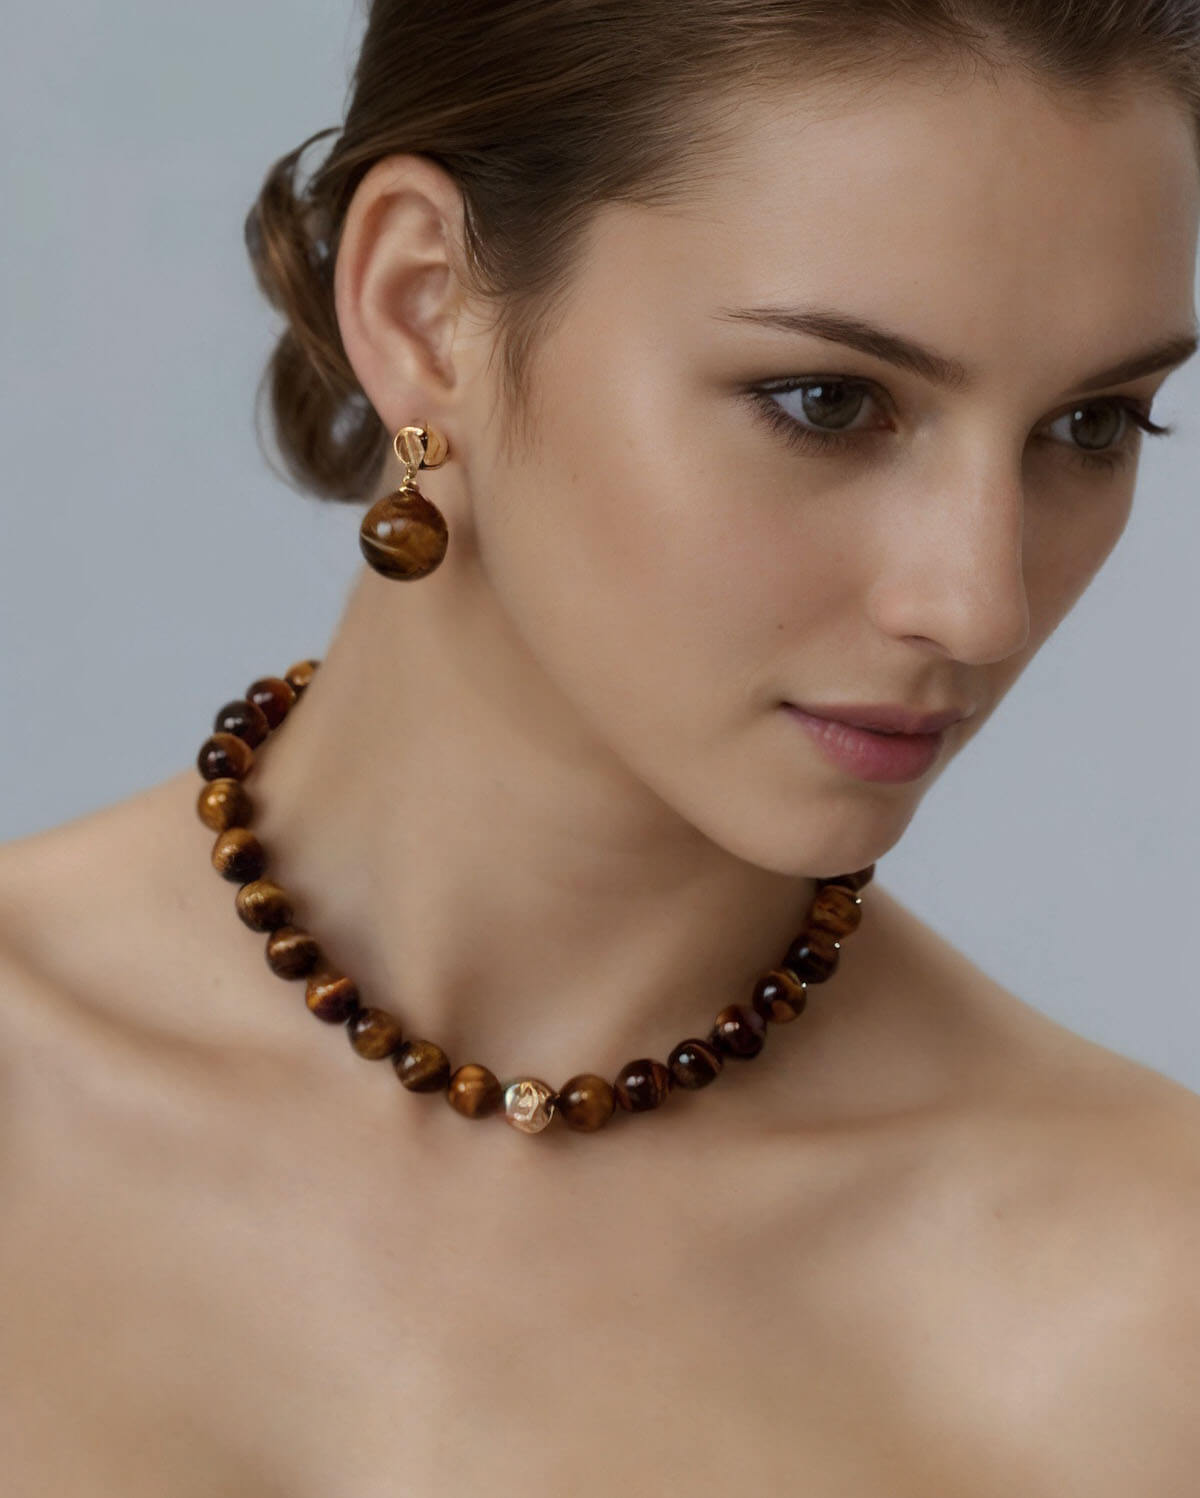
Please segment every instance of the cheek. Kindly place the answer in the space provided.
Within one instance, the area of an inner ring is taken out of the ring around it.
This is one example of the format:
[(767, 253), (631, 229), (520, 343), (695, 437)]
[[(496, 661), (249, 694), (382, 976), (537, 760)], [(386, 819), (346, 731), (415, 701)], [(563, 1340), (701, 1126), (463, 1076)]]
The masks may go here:
[(1133, 480), (1125, 484), (1114, 483), (1107, 492), (1100, 486), (1074, 503), (1031, 502), (1025, 520), (1025, 572), (1030, 614), (1030, 645), (1035, 649), (1045, 642), (1082, 596), (1117, 544), (1128, 522), (1133, 500)]

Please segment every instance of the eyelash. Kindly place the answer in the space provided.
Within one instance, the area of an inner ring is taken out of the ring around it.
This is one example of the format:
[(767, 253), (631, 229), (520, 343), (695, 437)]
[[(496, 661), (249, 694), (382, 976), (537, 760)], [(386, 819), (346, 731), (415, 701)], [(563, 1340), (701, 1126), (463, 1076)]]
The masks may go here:
[[(825, 385), (836, 385), (850, 391), (864, 391), (873, 397), (882, 397), (884, 405), (891, 405), (885, 393), (871, 381), (859, 377), (829, 375), (786, 379), (752, 387), (746, 393), (758, 413), (792, 445), (808, 453), (827, 453), (848, 450), (862, 440), (871, 429), (833, 430), (806, 427), (786, 412), (772, 397), (778, 394)], [(1126, 411), (1139, 431), (1156, 436), (1171, 435), (1175, 429), (1152, 421), (1148, 403), (1120, 396), (1082, 403), (1061, 414), (1055, 421), (1082, 409), (1113, 407)], [(1134, 443), (1127, 443), (1104, 452), (1076, 449), (1073, 456), (1083, 467), (1102, 470), (1110, 474), (1123, 467), (1132, 458)]]

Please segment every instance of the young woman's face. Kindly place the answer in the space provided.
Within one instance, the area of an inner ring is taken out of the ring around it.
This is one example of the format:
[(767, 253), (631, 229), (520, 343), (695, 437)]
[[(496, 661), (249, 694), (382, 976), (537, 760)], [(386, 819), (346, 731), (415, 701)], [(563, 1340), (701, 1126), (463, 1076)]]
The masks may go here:
[[(995, 83), (893, 84), (862, 100), (814, 108), (805, 95), (747, 98), (730, 155), (685, 210), (609, 205), (599, 212), (569, 299), (536, 364), (535, 448), (505, 458), (498, 430), (470, 455), (481, 561), (502, 608), (539, 668), (607, 752), (696, 827), (740, 856), (787, 873), (832, 874), (879, 856), (897, 840), (933, 778), (978, 729), (1110, 554), (1129, 516), (1141, 439), (1132, 409), (1147, 410), (1168, 369), (1112, 375), (1114, 368), (1192, 331), (1199, 175), (1186, 114), (1154, 93), (1132, 94), (1108, 117), (1068, 108), (1012, 74)], [(830, 758), (784, 705), (887, 704), (968, 712), (915, 779), (873, 779)], [(939, 357), (893, 359), (839, 339), (836, 319), (874, 325)]]

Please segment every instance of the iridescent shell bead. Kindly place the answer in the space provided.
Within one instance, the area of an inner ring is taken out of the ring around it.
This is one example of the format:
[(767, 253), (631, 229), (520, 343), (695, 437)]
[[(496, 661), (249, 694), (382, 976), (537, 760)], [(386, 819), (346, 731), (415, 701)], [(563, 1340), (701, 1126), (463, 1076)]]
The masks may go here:
[(524, 1077), (510, 1082), (504, 1089), (504, 1112), (506, 1121), (519, 1131), (530, 1134), (540, 1133), (551, 1123), (556, 1111), (556, 1092), (549, 1084), (538, 1078)]

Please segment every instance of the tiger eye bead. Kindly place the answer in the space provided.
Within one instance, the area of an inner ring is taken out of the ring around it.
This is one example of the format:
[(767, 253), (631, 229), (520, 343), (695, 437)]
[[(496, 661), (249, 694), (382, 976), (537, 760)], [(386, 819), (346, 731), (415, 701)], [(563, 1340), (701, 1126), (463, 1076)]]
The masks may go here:
[(858, 929), (862, 918), (862, 901), (851, 888), (837, 884), (826, 884), (818, 889), (807, 919), (807, 926), (822, 929), (839, 938), (851, 935)]
[(461, 1114), (470, 1118), (480, 1118), (494, 1113), (500, 1109), (503, 1103), (503, 1090), (497, 1077), (486, 1067), (472, 1062), (461, 1066), (452, 1074), (447, 1090), (447, 1100)]
[(241, 738), (252, 747), (256, 747), (264, 741), (270, 730), (270, 725), (263, 711), (255, 704), (244, 699), (236, 699), (223, 706), (214, 719), (214, 732), (226, 732)]
[(673, 1049), (668, 1058), (668, 1066), (671, 1073), (673, 1085), (690, 1090), (696, 1090), (713, 1082), (723, 1069), (723, 1057), (715, 1045), (698, 1038), (690, 1038), (681, 1042)]
[(214, 844), (211, 857), (213, 865), (224, 878), (242, 884), (259, 878), (266, 866), (265, 852), (256, 834), (245, 827), (233, 827), (219, 834)]
[(428, 1040), (414, 1039), (405, 1043), (393, 1058), (393, 1064), (398, 1077), (408, 1090), (419, 1093), (427, 1093), (445, 1090), (449, 1082), (450, 1072), (449, 1060), (443, 1049)]
[(863, 869), (849, 874), (840, 875), (834, 880), (829, 882), (845, 885), (855, 890), (860, 890), (870, 883), (874, 876), (876, 865), (872, 864)]
[(371, 1060), (381, 1060), (393, 1055), (403, 1043), (403, 1036), (399, 1020), (393, 1015), (383, 1009), (367, 1006), (352, 1015), (348, 1023), (348, 1033), (351, 1045), (358, 1055)]
[(274, 931), (292, 921), (294, 912), (291, 900), (285, 891), (273, 880), (262, 878), (244, 884), (235, 894), (235, 907), (240, 918), (250, 929), (260, 932)]
[(578, 1131), (593, 1132), (604, 1126), (613, 1115), (616, 1105), (616, 1098), (611, 1084), (599, 1074), (584, 1073), (574, 1075), (558, 1092), (558, 1109), (569, 1127)]
[(752, 1007), (769, 1022), (786, 1023), (795, 1019), (805, 1010), (807, 998), (807, 984), (792, 972), (782, 969), (776, 969), (768, 972), (759, 979), (754, 989), (751, 1001)]
[(311, 680), (320, 664), (318, 659), (307, 659), (294, 663), (284, 674), (284, 679), (298, 696), (302, 693)]
[(720, 1011), (708, 1039), (726, 1057), (732, 1059), (750, 1059), (759, 1054), (765, 1042), (767, 1020), (753, 1008), (740, 1004), (733, 1004)]
[(308, 977), (306, 988), (306, 1005), (317, 1018), (329, 1023), (342, 1023), (350, 1019), (356, 1012), (359, 1006), (358, 990), (353, 980), (343, 975), (327, 972), (317, 972)]
[(246, 699), (261, 709), (272, 729), (277, 728), (296, 701), (297, 695), (294, 688), (280, 677), (267, 676), (254, 681), (244, 694)]
[(781, 966), (808, 983), (824, 982), (836, 971), (840, 949), (839, 944), (829, 933), (823, 932), (818, 928), (808, 928), (790, 947)]
[(254, 751), (244, 740), (231, 733), (220, 732), (212, 735), (203, 743), (197, 757), (197, 765), (204, 780), (211, 781), (226, 778), (241, 780), (248, 774), (254, 763)]
[(373, 568), (387, 578), (403, 580), (422, 577), (437, 567), (445, 556), (448, 543), (448, 529), (443, 513), (423, 495), (416, 491), (398, 490), (377, 500), (364, 517), (360, 527), (360, 551)]
[(246, 825), (251, 821), (254, 809), (251, 797), (241, 781), (233, 778), (221, 778), (205, 782), (197, 799), (197, 812), (201, 821), (214, 832), (222, 832), (232, 827)]
[(505, 1120), (521, 1132), (529, 1134), (541, 1133), (551, 1122), (556, 1112), (556, 1095), (554, 1089), (540, 1078), (525, 1077), (514, 1080), (503, 1091)]
[(307, 932), (289, 925), (285, 925), (272, 933), (265, 944), (266, 961), (274, 973), (284, 979), (298, 979), (311, 973), (317, 964), (319, 953), (319, 946), (314, 937)]
[(628, 1112), (647, 1111), (661, 1106), (669, 1094), (671, 1086), (671, 1074), (666, 1065), (653, 1058), (640, 1058), (624, 1065), (618, 1073), (614, 1085), (617, 1102)]

